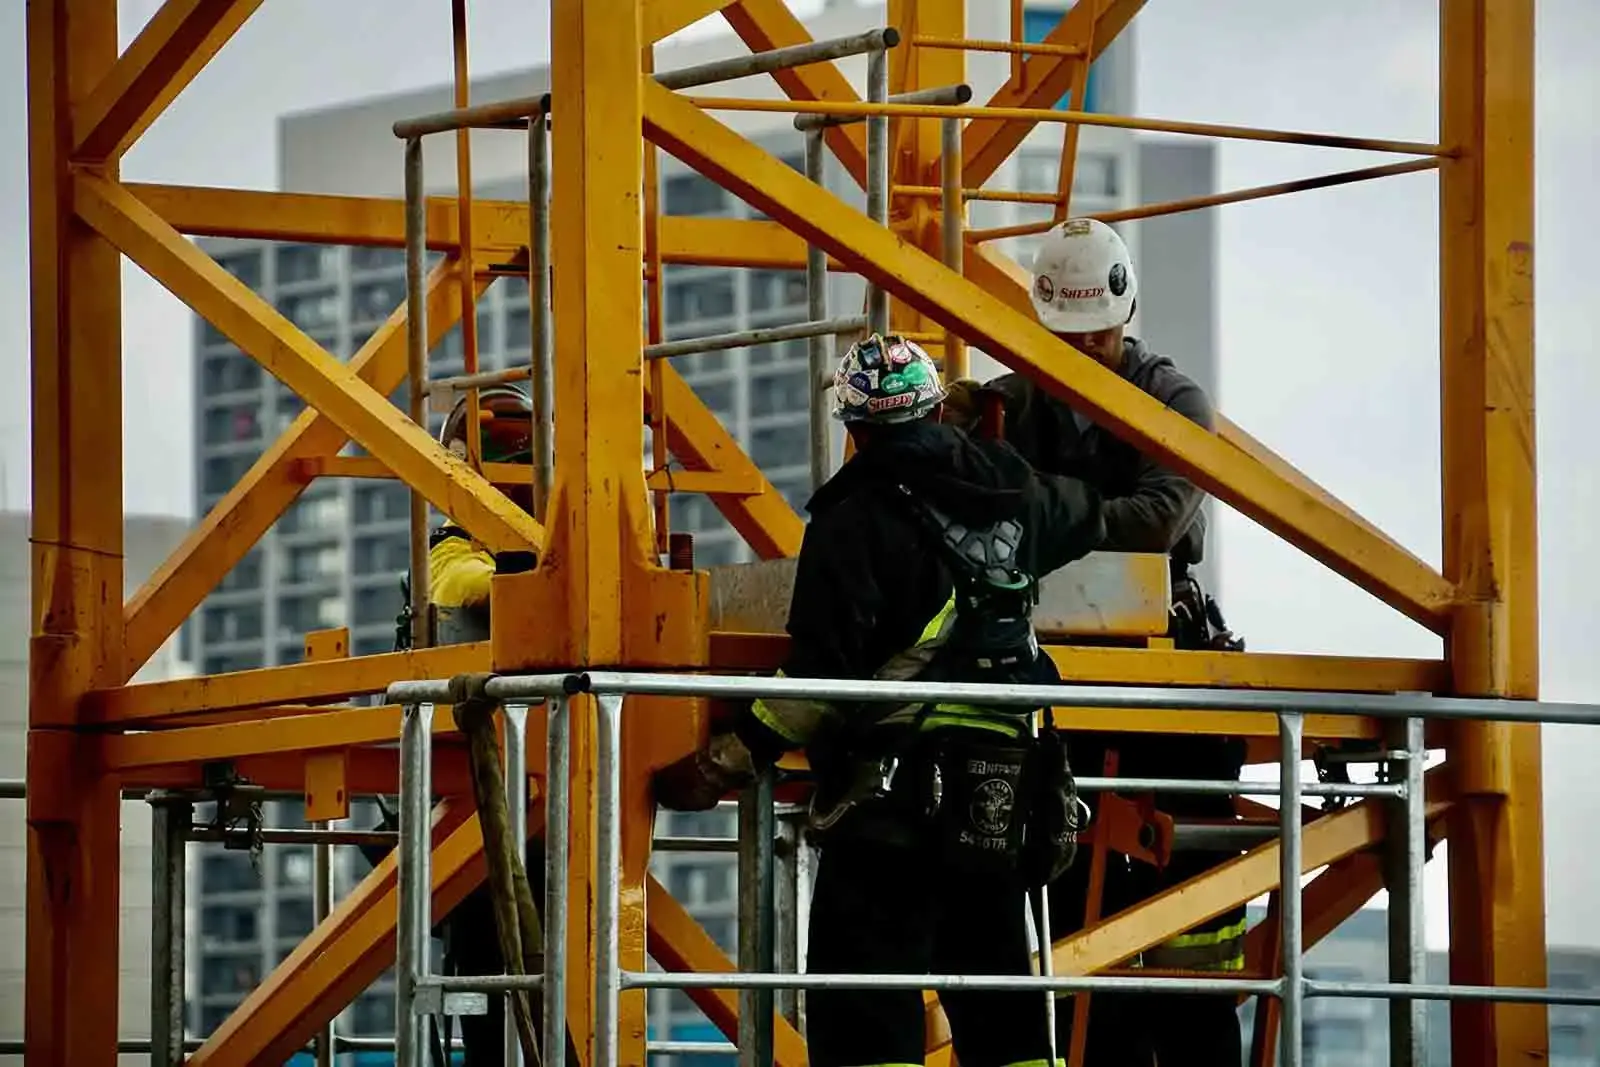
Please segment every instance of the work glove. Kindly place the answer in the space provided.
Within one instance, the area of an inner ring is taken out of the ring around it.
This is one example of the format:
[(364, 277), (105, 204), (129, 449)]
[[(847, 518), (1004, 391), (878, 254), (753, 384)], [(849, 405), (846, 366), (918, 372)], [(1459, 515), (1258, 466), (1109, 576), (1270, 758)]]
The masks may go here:
[(757, 774), (751, 753), (737, 735), (730, 732), (713, 734), (707, 745), (656, 771), (651, 778), (655, 801), (669, 810), (691, 812), (711, 810), (726, 794), (752, 785)]
[(943, 403), (942, 421), (970, 433), (978, 429), (983, 415), (983, 384), (972, 378), (962, 378), (948, 384), (946, 397)]

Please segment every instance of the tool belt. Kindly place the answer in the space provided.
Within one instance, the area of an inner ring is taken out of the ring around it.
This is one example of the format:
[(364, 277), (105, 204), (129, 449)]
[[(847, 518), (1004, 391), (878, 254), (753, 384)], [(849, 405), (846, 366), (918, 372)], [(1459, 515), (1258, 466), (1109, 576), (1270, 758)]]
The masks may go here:
[(1011, 738), (978, 727), (953, 726), (921, 733), (911, 726), (878, 758), (844, 755), (832, 769), (821, 760), (817, 793), (813, 799), (812, 835), (820, 846), (845, 837), (934, 852), (942, 866), (967, 875), (1020, 879), (1030, 886), (1047, 884), (1070, 866), (1076, 854), (1081, 810), (1063, 739), (1051, 728), (1040, 739), (1024, 734)]

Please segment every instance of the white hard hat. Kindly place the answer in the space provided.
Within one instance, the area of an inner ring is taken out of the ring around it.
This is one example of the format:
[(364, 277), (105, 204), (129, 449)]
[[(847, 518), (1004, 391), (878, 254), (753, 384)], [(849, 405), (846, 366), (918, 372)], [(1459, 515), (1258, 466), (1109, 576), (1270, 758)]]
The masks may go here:
[(1090, 333), (1122, 326), (1130, 319), (1137, 294), (1137, 281), (1128, 249), (1114, 229), (1096, 219), (1070, 218), (1045, 234), (1033, 261), (1032, 303), (1041, 325), (1053, 332), (1075, 334)]

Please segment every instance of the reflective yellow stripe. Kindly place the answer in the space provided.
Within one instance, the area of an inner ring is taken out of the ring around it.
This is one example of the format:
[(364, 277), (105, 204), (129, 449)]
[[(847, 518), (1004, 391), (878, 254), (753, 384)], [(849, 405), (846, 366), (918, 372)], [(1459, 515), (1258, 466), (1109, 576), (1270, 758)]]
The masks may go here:
[(1178, 935), (1145, 951), (1141, 961), (1143, 966), (1155, 968), (1203, 971), (1240, 971), (1244, 969), (1244, 941), (1247, 925), (1244, 919), (1217, 930)]
[[(821, 725), (824, 719), (832, 713), (832, 706), (826, 702), (799, 698), (757, 698), (751, 705), (752, 713), (762, 724), (791, 744), (797, 746), (806, 744)], [(785, 676), (781, 668), (773, 677), (780, 678)]]
[(1182, 948), (1213, 945), (1223, 942), (1237, 939), (1244, 936), (1247, 930), (1247, 921), (1242, 920), (1217, 930), (1178, 935), (1162, 943), (1164, 947)]

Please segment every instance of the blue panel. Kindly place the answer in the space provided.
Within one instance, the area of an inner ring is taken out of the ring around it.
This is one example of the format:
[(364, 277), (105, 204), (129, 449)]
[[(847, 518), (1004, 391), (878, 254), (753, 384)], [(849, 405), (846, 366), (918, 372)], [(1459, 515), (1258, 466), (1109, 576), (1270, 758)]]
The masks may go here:
[[(1029, 7), (1024, 9), (1023, 40), (1029, 42), (1041, 42), (1057, 27), (1066, 13), (1066, 9)], [(1099, 110), (1097, 65), (1091, 65), (1085, 92), (1086, 102), (1082, 110), (1094, 112)], [(1055, 103), (1054, 110), (1071, 110), (1070, 92)]]

